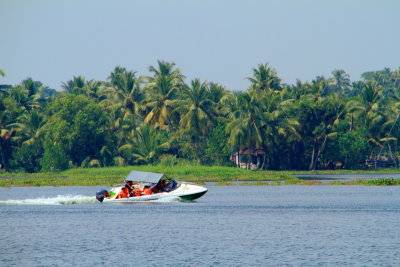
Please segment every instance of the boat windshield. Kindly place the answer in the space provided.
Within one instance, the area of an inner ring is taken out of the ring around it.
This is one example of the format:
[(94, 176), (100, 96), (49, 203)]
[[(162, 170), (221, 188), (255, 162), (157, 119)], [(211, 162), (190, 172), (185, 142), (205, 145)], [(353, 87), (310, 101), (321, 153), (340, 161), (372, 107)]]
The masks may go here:
[(175, 180), (173, 178), (169, 178), (164, 176), (155, 186), (154, 188), (156, 192), (170, 192), (174, 190), (178, 187), (179, 187), (179, 183)]

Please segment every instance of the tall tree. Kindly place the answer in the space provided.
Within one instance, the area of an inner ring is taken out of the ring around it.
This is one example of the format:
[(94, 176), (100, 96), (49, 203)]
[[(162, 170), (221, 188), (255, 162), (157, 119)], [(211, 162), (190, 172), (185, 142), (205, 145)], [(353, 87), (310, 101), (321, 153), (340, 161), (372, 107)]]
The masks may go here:
[(330, 84), (331, 92), (336, 92), (334, 93), (342, 94), (346, 92), (350, 89), (351, 82), (350, 81), (350, 75), (345, 72), (344, 70), (339, 70), (337, 69), (332, 72), (333, 76), (333, 78), (328, 79), (328, 81)]
[(72, 94), (76, 94), (76, 95), (80, 94), (84, 94), (84, 87), (86, 83), (86, 79), (82, 76), (74, 76), (73, 79), (69, 80), (65, 83), (63, 81), (61, 88), (67, 93)]
[[(292, 100), (284, 100), (285, 92), (269, 90), (260, 95), (259, 98), (263, 113), (262, 119), (263, 125), (261, 133), (262, 135), (262, 142), (261, 144), (265, 151), (267, 151), (269, 155), (269, 164), (274, 170), (284, 166), (279, 166), (281, 163), (282, 154), (279, 150), (280, 143), (288, 143), (291, 141), (299, 139), (300, 136), (297, 130), (299, 124), (295, 116), (290, 115), (290, 110), (292, 107)], [(266, 156), (261, 168), (265, 167)]]
[(117, 137), (118, 135), (118, 146), (123, 145), (129, 137), (133, 134), (134, 130), (140, 123), (142, 119), (139, 112), (140, 110), (140, 104), (143, 98), (142, 86), (143, 82), (143, 77), (137, 77), (135, 72), (126, 70), (125, 68), (117, 66), (108, 78), (108, 82), (103, 85), (99, 93), (104, 99), (100, 102), (102, 106), (109, 110), (109, 114), (113, 121), (113, 125), (112, 127)]
[(231, 120), (226, 127), (226, 132), (229, 134), (228, 143), (235, 147), (242, 148), (240, 149), (246, 148), (249, 150), (249, 154), (247, 168), (250, 169), (251, 155), (253, 153), (254, 149), (261, 145), (263, 136), (262, 129), (264, 127), (263, 110), (259, 100), (258, 102), (259, 97), (256, 91), (252, 90), (238, 95), (238, 109), (237, 113), (239, 116)]
[(210, 101), (209, 94), (208, 84), (205, 82), (202, 83), (199, 79), (195, 79), (191, 81), (190, 86), (187, 86), (183, 89), (181, 94), (182, 100), (179, 101), (179, 106), (178, 111), (181, 113), (180, 126), (190, 131), (194, 140), (195, 146), (199, 148), (201, 136), (203, 140), (203, 144), (207, 143), (206, 142), (207, 131), (211, 126), (214, 121), (214, 102)]
[(254, 76), (246, 78), (251, 82), (251, 88), (256, 90), (263, 91), (270, 89), (274, 90), (278, 90), (282, 89), (280, 83), (281, 79), (278, 77), (275, 69), (270, 67), (267, 62), (267, 64), (259, 64), (257, 68), (253, 68), (253, 75)]
[(12, 155), (11, 138), (14, 136), (15, 132), (10, 125), (10, 124), (15, 122), (17, 117), (22, 113), (22, 109), (15, 100), (14, 98), (4, 93), (0, 93), (0, 163), (2, 168), (9, 170), (10, 166), (9, 165), (9, 161)]
[(134, 114), (138, 114), (139, 110), (139, 104), (143, 96), (141, 88), (143, 81), (143, 77), (137, 77), (136, 74), (138, 72), (128, 71), (122, 67), (117, 66), (108, 78), (109, 81), (103, 89), (103, 93), (107, 98), (109, 104), (114, 105), (122, 110), (124, 114), (124, 117)]
[(286, 92), (288, 97), (286, 97), (295, 101), (299, 101), (303, 96), (305, 96), (310, 93), (309, 85), (308, 83), (304, 83), (301, 81), (297, 79), (295, 84), (288, 86), (285, 87)]
[(319, 102), (322, 101), (323, 97), (329, 94), (330, 90), (329, 84), (327, 80), (326, 80), (324, 76), (318, 76), (313, 80), (312, 80), (310, 85), (309, 86), (310, 93), (310, 97), (312, 97), (313, 101)]
[(119, 151), (125, 159), (135, 164), (145, 164), (154, 163), (162, 151), (166, 151), (170, 148), (170, 144), (166, 138), (158, 131), (153, 126), (149, 125), (143, 125), (137, 128), (134, 135), (129, 139), (127, 144), (125, 144), (119, 148)]
[[(4, 91), (6, 89), (11, 87), (12, 86), (0, 84), (0, 93)], [(1, 69), (0, 70), (0, 76), (4, 77), (5, 76), (5, 72)]]
[(75, 166), (81, 166), (82, 162), (87, 159), (95, 159), (99, 160), (101, 157), (101, 151), (104, 146), (110, 146), (112, 141), (109, 124), (109, 117), (105, 110), (97, 103), (85, 96), (81, 95), (67, 95), (58, 99), (51, 105), (51, 117), (49, 121), (45, 126), (46, 138), (52, 142), (60, 146)]
[(162, 61), (158, 61), (158, 68), (151, 66), (148, 70), (153, 73), (154, 77), (148, 77), (149, 81), (146, 87), (146, 98), (144, 102), (146, 110), (149, 110), (144, 121), (149, 124), (156, 125), (163, 129), (168, 126), (170, 130), (174, 128), (172, 116), (171, 114), (175, 106), (177, 94), (183, 86), (183, 76), (178, 68), (175, 68), (175, 64)]
[(363, 126), (369, 127), (368, 126), (373, 118), (380, 113), (381, 109), (382, 101), (384, 100), (382, 92), (382, 88), (378, 86), (376, 82), (366, 82), (361, 89), (360, 95), (354, 100), (352, 100), (347, 103), (347, 108), (348, 112), (356, 114), (359, 123)]
[(46, 122), (45, 116), (36, 110), (31, 110), (33, 111), (23, 113), (18, 119), (18, 122), (10, 124), (10, 125), (17, 134), (16, 138), (14, 140), (18, 139), (23, 144), (31, 144), (37, 142), (43, 133), (43, 127)]

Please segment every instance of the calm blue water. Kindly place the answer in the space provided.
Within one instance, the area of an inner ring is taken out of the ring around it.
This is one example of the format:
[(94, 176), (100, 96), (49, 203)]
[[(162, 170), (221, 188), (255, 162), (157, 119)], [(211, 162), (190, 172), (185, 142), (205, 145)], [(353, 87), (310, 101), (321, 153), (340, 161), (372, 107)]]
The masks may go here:
[(121, 204), (101, 204), (94, 201), (94, 193), (100, 187), (56, 187), (0, 189), (0, 266), (134, 266), (370, 266), (400, 266), (400, 187), (322, 186), (238, 186), (222, 187), (210, 186), (207, 194), (196, 202), (188, 203), (181, 202)]

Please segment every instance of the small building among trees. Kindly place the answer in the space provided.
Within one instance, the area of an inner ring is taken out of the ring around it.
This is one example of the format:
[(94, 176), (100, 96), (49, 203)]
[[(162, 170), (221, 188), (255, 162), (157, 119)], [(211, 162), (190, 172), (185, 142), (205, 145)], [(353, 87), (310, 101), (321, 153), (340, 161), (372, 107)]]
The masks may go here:
[(235, 163), (237, 167), (253, 170), (259, 169), (264, 167), (266, 154), (265, 150), (261, 148), (257, 148), (252, 150), (248, 148), (243, 148), (245, 149), (240, 149), (231, 155), (231, 161)]

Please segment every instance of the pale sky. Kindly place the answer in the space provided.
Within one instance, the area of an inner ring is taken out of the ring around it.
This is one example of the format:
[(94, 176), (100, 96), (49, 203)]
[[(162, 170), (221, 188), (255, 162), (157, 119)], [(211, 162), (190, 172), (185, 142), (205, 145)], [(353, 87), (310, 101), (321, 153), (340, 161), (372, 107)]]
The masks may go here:
[(148, 67), (157, 65), (157, 59), (176, 63), (189, 82), (195, 78), (219, 83), (231, 90), (247, 90), (249, 83), (245, 78), (252, 76), (252, 69), (261, 63), (269, 63), (286, 83), (293, 83), (298, 79), (308, 82), (320, 74), (330, 78), (333, 69), (342, 69), (349, 73), (352, 81), (359, 80), (362, 72), (380, 70), (386, 67), (393, 69), (400, 67), (400, 1), (396, 0), (264, 0), (139, 0), (135, 1), (109, 0), (0, 0), (0, 69), (5, 70), (6, 76), (0, 78), (0, 84), (17, 84), (29, 76), (56, 90), (61, 90), (61, 84), (80, 74), (87, 79), (105, 80), (117, 64), (141, 75), (149, 75)]

